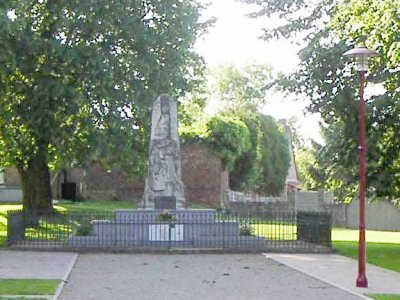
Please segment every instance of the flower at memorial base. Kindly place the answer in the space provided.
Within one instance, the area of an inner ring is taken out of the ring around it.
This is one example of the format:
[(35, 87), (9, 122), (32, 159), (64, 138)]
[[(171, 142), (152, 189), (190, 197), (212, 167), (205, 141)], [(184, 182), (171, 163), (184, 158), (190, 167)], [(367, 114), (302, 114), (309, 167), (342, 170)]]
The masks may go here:
[(177, 219), (175, 215), (168, 210), (164, 210), (157, 216), (157, 220), (160, 221), (176, 221)]

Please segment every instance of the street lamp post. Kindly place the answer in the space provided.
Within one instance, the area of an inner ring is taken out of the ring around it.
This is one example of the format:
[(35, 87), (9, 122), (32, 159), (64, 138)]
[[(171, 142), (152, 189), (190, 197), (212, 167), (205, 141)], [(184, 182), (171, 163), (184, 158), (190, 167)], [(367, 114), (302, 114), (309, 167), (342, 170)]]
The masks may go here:
[(366, 220), (366, 200), (367, 178), (367, 154), (366, 131), (366, 126), (365, 122), (366, 116), (366, 107), (364, 99), (365, 76), (368, 70), (368, 57), (377, 56), (378, 53), (363, 46), (359, 46), (344, 53), (344, 56), (355, 58), (356, 68), (359, 75), (360, 83), (359, 93), (360, 97), (359, 108), (359, 128), (360, 142), (359, 146), (360, 156), (359, 185), (359, 203), (360, 207), (359, 222), (359, 244), (358, 267), (358, 276), (356, 282), (356, 287), (368, 287), (368, 283), (366, 275), (366, 244), (365, 240)]

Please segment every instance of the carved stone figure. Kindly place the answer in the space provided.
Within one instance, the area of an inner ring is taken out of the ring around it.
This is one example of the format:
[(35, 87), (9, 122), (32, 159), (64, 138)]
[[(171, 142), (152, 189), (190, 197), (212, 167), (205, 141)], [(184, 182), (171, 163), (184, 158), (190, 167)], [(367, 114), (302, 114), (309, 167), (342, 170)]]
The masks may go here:
[(176, 209), (184, 209), (185, 203), (183, 189), (183, 185), (181, 179), (181, 170), (180, 151), (177, 124), (177, 110), (176, 103), (168, 98), (168, 96), (162, 95), (155, 102), (153, 106), (152, 119), (151, 136), (150, 141), (148, 174), (143, 201), (143, 207), (152, 209), (155, 208), (155, 200), (170, 199), (173, 197), (176, 201)]

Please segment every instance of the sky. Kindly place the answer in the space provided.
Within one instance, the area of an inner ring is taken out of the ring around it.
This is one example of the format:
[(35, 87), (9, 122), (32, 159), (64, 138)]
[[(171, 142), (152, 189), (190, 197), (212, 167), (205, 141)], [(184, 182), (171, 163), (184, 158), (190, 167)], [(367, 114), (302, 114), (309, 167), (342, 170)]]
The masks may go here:
[[(270, 41), (265, 41), (258, 38), (262, 35), (262, 28), (275, 24), (280, 20), (271, 18), (251, 19), (245, 15), (255, 10), (255, 7), (243, 4), (234, 0), (201, 0), (201, 2), (211, 2), (211, 6), (203, 14), (205, 18), (216, 17), (217, 21), (214, 26), (210, 28), (208, 33), (200, 38), (195, 45), (196, 51), (204, 57), (206, 64), (212, 67), (222, 64), (230, 63), (241, 66), (248, 62), (252, 62), (271, 65), (275, 74), (278, 72), (289, 73), (295, 70), (299, 62), (297, 54), (301, 47), (291, 44), (288, 40)], [(282, 94), (276, 93), (268, 96), (268, 102), (263, 109), (263, 113), (273, 116), (277, 119), (297, 117), (299, 121), (300, 133), (306, 140), (311, 138), (322, 143), (322, 139), (320, 135), (318, 123), (320, 119), (318, 115), (308, 113), (304, 115), (305, 108), (307, 105), (303, 99), (298, 99), (294, 96), (288, 97), (284, 97)]]

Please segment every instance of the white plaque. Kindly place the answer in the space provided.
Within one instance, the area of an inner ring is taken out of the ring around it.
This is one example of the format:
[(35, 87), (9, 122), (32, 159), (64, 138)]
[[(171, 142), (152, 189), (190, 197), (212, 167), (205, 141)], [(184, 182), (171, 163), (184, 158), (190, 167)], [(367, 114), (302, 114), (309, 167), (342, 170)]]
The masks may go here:
[(183, 224), (151, 224), (153, 225), (149, 225), (149, 241), (183, 241)]

